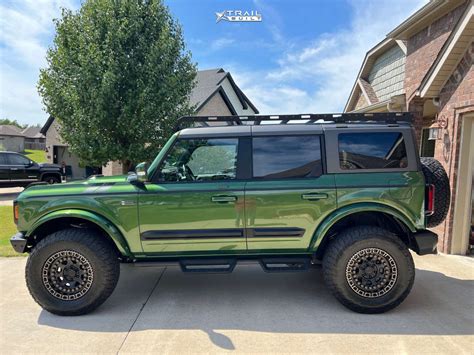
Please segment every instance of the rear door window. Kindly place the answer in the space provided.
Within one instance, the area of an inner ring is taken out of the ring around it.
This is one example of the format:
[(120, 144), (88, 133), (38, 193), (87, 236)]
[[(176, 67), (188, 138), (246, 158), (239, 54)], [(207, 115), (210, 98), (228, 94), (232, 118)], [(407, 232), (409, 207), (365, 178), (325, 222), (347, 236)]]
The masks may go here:
[(252, 141), (253, 159), (253, 177), (263, 179), (306, 178), (313, 177), (317, 177), (322, 174), (321, 151), (320, 137), (316, 135), (302, 135), (298, 136), (276, 136), (254, 137)]
[(341, 169), (347, 170), (370, 169), (403, 169), (408, 167), (407, 153), (402, 133), (396, 132), (375, 132), (371, 133), (340, 133), (338, 145), (339, 149), (339, 160)]

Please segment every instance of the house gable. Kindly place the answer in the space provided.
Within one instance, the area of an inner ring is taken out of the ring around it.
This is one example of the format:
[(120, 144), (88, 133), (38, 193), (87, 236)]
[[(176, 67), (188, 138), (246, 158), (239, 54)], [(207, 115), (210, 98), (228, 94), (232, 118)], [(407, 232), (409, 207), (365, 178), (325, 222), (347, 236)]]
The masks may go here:
[(404, 91), (403, 87), (405, 75), (405, 54), (399, 46), (396, 44), (378, 57), (374, 62), (367, 79), (368, 83), (375, 93), (377, 101), (372, 101), (372, 103), (386, 100), (395, 95), (402, 94)]
[(391, 39), (385, 39), (367, 52), (343, 112), (347, 112), (361, 109), (360, 92), (365, 98), (366, 106), (377, 105), (377, 109), (380, 109), (382, 102), (389, 101), (391, 97), (399, 95), (404, 93), (405, 66), (406, 50), (405, 43)]
[[(238, 86), (237, 86), (230, 73), (221, 68), (216, 69), (205, 70), (197, 72), (196, 85), (191, 94), (190, 103), (195, 106), (196, 112), (202, 112), (203, 108), (218, 91), (226, 103), (230, 112), (235, 115), (251, 115), (259, 113), (257, 109)], [(223, 113), (217, 112), (213, 112), (212, 115), (223, 115)]]
[(229, 98), (225, 99), (225, 92), (222, 90), (217, 90), (201, 107), (196, 113), (197, 116), (209, 116), (216, 115), (216, 112), (219, 112), (219, 115), (235, 115), (236, 113), (235, 109), (231, 105), (228, 99)]

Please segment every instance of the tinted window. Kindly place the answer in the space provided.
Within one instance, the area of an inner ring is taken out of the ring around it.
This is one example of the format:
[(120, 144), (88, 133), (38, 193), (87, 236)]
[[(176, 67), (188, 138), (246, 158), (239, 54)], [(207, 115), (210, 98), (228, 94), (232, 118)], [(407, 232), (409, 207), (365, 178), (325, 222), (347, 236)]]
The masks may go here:
[(8, 158), (11, 165), (28, 165), (29, 163), (29, 159), (27, 159), (27, 158), (17, 154), (9, 154)]
[(7, 154), (0, 154), (0, 165), (8, 165), (7, 158)]
[(237, 138), (227, 138), (225, 139), (185, 139), (177, 141), (162, 163), (159, 179), (161, 181), (195, 181), (222, 180), (235, 179), (236, 175), (236, 171), (238, 140)]
[(320, 176), (322, 172), (320, 141), (319, 136), (280, 136), (275, 137), (253, 137), (253, 176), (257, 178), (299, 178)]
[(393, 132), (381, 132), (377, 133), (355, 133), (339, 134), (339, 150), (340, 164), (341, 168), (346, 170), (363, 169), (389, 169), (406, 168), (408, 163), (405, 145), (402, 134)]

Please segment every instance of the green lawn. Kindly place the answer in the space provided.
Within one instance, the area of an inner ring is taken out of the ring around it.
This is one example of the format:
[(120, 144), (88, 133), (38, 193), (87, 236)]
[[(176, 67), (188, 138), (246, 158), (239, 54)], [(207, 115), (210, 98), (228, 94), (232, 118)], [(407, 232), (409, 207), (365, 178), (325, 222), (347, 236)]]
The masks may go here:
[[(16, 233), (17, 231), (16, 227), (13, 221), (13, 208), (10, 206), (0, 206), (0, 256), (19, 256), (23, 255), (15, 252), (11, 246), (9, 241), (10, 237)], [(26, 256), (28, 254), (22, 254)]]
[(30, 159), (38, 163), (46, 162), (46, 152), (43, 150), (31, 150), (27, 149), (22, 153)]

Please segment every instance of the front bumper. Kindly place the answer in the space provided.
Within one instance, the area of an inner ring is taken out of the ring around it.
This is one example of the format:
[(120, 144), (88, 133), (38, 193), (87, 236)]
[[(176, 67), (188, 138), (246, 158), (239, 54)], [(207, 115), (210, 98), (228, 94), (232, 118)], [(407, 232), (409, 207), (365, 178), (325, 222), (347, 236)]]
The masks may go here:
[(413, 239), (412, 240), (412, 248), (418, 255), (437, 254), (438, 235), (428, 230), (423, 230), (412, 234)]
[(24, 235), (23, 233), (19, 232), (10, 238), (10, 242), (14, 250), (19, 253), (23, 253), (26, 251), (27, 247), (27, 240)]

